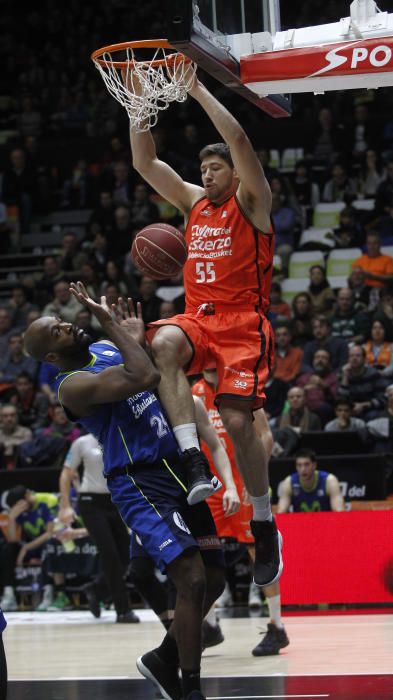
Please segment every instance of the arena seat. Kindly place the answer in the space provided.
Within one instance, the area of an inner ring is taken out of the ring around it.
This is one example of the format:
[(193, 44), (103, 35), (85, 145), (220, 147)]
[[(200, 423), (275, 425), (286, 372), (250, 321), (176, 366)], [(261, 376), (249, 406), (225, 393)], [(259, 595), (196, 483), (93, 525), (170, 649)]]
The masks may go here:
[(316, 251), (297, 251), (291, 254), (289, 261), (289, 278), (291, 279), (308, 278), (310, 267), (314, 265), (321, 265), (325, 268), (325, 261), (323, 251), (314, 250)]
[(327, 260), (326, 268), (328, 277), (348, 277), (351, 272), (353, 262), (362, 255), (362, 250), (356, 247), (352, 248), (334, 250), (329, 253)]
[(385, 255), (387, 255), (393, 258), (393, 246), (381, 246), (381, 253)]
[(314, 227), (319, 228), (329, 227), (334, 228), (338, 226), (340, 213), (346, 205), (344, 202), (334, 202), (332, 203), (320, 203), (315, 206), (314, 210), (312, 223)]
[(287, 303), (291, 303), (293, 299), (298, 293), (306, 291), (308, 287), (309, 283), (309, 278), (296, 278), (292, 279), (284, 279), (281, 283), (282, 297)]
[(322, 246), (327, 247), (334, 248), (335, 243), (331, 228), (321, 228), (309, 227), (311, 228), (304, 229), (300, 237), (298, 246), (300, 249), (311, 244), (315, 244), (316, 248), (319, 244)]

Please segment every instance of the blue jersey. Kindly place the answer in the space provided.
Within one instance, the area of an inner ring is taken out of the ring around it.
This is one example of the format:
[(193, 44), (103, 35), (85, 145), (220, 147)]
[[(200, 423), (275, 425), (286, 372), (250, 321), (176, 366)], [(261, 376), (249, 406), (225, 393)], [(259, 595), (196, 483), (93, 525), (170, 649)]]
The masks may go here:
[(315, 479), (313, 490), (306, 490), (302, 487), (298, 473), (291, 474), (291, 485), (292, 493), (291, 504), (293, 512), (308, 512), (331, 511), (330, 499), (326, 492), (326, 482), (329, 475), (328, 472), (316, 470), (314, 475)]
[[(156, 395), (152, 392), (144, 391), (131, 396), (127, 399), (98, 405), (91, 415), (79, 418), (72, 417), (83, 425), (85, 429), (96, 437), (103, 449), (104, 473), (109, 474), (112, 469), (134, 464), (151, 464), (168, 457), (179, 459), (180, 451), (173, 433), (165, 417), (163, 409)], [(58, 374), (53, 385), (61, 403), (61, 385), (67, 377), (80, 372), (89, 372), (97, 374), (110, 367), (124, 363), (120, 353), (115, 347), (104, 342), (97, 342), (89, 346), (92, 358), (89, 364), (81, 369)]]
[(6, 627), (7, 624), (3, 613), (1, 607), (0, 610), (0, 634), (3, 632)]

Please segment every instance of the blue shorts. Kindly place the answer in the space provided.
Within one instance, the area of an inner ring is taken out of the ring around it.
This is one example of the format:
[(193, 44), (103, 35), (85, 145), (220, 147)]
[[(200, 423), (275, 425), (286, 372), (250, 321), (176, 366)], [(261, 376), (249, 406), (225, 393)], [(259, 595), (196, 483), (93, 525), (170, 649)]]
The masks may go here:
[(127, 474), (108, 475), (108, 485), (112, 500), (126, 525), (138, 538), (140, 544), (162, 572), (175, 559), (188, 549), (198, 547), (206, 565), (224, 567), (224, 560), (220, 543), (209, 507), (205, 502), (194, 506), (189, 506), (186, 499), (187, 491), (179, 465), (164, 460), (153, 465), (130, 465)]

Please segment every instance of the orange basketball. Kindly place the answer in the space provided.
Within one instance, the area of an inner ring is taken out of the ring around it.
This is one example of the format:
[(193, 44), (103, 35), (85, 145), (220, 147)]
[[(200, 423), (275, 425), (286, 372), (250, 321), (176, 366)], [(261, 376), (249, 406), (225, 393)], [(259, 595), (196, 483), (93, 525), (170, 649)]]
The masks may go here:
[(155, 223), (147, 226), (137, 233), (133, 242), (131, 250), (131, 255), (133, 260), (140, 271), (144, 274), (158, 280), (175, 276), (182, 268), (187, 258), (187, 246), (183, 235), (174, 227), (168, 224), (162, 223)]

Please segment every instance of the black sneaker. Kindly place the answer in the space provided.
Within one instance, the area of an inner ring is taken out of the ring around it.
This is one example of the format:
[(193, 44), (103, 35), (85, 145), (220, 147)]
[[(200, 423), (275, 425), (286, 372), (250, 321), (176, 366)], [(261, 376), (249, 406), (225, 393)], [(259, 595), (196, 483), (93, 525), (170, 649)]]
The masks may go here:
[(89, 609), (92, 614), (95, 618), (100, 618), (101, 612), (100, 602), (98, 597), (97, 597), (96, 593), (92, 584), (88, 584), (82, 589), (86, 597)]
[(252, 651), (252, 655), (257, 656), (266, 656), (279, 654), (280, 649), (284, 648), (289, 645), (289, 639), (285, 630), (285, 628), (279, 629), (272, 623), (268, 623), (268, 627), (267, 632), (262, 640)]
[(206, 456), (199, 450), (195, 448), (191, 448), (183, 452), (182, 459), (186, 472), (188, 491), (187, 501), (189, 505), (194, 505), (204, 500), (210, 496), (221, 487), (219, 480), (212, 475)]
[(268, 586), (278, 581), (281, 576), (283, 568), (283, 562), (281, 554), (282, 544), (282, 537), (273, 519), (272, 521), (256, 521), (252, 520), (250, 524), (255, 543), (254, 583), (258, 586)]
[(218, 645), (224, 641), (224, 636), (221, 629), (220, 625), (218, 623), (214, 626), (209, 623), (205, 620), (203, 620), (202, 625), (202, 651), (206, 648), (211, 647)]
[(137, 659), (136, 664), (139, 671), (143, 676), (153, 682), (166, 700), (181, 700), (183, 696), (177, 666), (170, 666), (161, 659), (155, 651), (150, 651)]
[(139, 617), (131, 610), (130, 610), (125, 613), (121, 614), (117, 614), (117, 618), (116, 621), (117, 623), (126, 624), (139, 623), (140, 621)]

